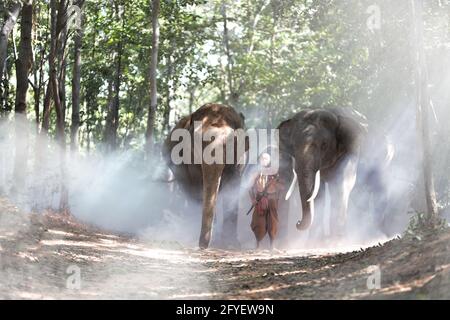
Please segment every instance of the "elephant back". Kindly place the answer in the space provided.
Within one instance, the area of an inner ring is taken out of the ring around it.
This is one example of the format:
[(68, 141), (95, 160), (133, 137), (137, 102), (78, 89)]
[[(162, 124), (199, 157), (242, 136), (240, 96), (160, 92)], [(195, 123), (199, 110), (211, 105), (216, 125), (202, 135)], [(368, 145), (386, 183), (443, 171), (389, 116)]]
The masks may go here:
[(195, 121), (202, 121), (203, 128), (216, 127), (229, 127), (232, 129), (244, 129), (245, 127), (244, 118), (242, 114), (237, 112), (233, 107), (221, 104), (210, 103), (202, 106), (191, 114), (190, 119), (191, 122), (190, 125), (192, 129)]

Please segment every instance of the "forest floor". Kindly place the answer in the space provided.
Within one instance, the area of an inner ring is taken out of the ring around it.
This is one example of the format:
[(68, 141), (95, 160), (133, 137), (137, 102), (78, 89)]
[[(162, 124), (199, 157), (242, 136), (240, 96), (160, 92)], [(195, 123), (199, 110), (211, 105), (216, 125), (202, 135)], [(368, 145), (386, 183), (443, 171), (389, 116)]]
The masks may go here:
[[(435, 299), (450, 299), (450, 230), (424, 235), (395, 239), (378, 246), (345, 253), (309, 252), (228, 251), (212, 249), (203, 251), (183, 247), (175, 243), (157, 242), (144, 242), (130, 236), (110, 233), (80, 223), (65, 215), (51, 214), (25, 214), (4, 199), (0, 198), (0, 299)], [(380, 286), (374, 286), (372, 280), (378, 277)]]

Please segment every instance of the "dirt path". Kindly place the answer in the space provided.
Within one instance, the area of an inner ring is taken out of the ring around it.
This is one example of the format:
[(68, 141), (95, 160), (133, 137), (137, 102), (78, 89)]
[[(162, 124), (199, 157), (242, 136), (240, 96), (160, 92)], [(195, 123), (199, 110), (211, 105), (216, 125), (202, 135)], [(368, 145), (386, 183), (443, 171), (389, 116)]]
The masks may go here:
[[(145, 243), (124, 235), (110, 234), (78, 223), (69, 218), (58, 215), (27, 215), (21, 212), (4, 200), (0, 199), (0, 299), (20, 298), (55, 299), (233, 299), (351, 299), (406, 298), (411, 299), (450, 298), (450, 231), (419, 238), (397, 239), (376, 247), (348, 253), (302, 252), (238, 252), (215, 250), (202, 251), (184, 248), (175, 243)], [(380, 289), (376, 288), (376, 278), (380, 279)], [(372, 286), (372, 290), (367, 287), (368, 277)]]

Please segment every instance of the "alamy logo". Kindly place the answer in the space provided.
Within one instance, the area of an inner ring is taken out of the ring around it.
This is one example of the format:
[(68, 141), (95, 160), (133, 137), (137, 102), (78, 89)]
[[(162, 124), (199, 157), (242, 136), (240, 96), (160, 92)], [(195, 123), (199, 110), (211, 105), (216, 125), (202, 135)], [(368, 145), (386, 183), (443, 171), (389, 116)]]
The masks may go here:
[(80, 290), (81, 288), (81, 270), (78, 266), (74, 265), (70, 265), (66, 270), (66, 274), (69, 274), (66, 281), (66, 288), (72, 290)]
[(366, 23), (367, 28), (372, 32), (376, 32), (374, 31), (377, 30), (381, 29), (381, 10), (379, 6), (375, 4), (373, 4), (367, 8), (366, 13), (370, 15), (369, 16), (366, 22)]
[(76, 5), (73, 5), (72, 1), (70, 1), (67, 9), (68, 23), (69, 27), (71, 27), (77, 30), (81, 30), (82, 18), (82, 13), (80, 7)]
[(369, 267), (368, 270), (371, 274), (367, 279), (367, 288), (370, 290), (380, 289), (381, 287), (381, 271), (379, 266), (375, 265)]
[(267, 148), (268, 144), (278, 146), (279, 138), (279, 131), (275, 129), (268, 130), (264, 129), (252, 129), (245, 131), (244, 129), (216, 128), (215, 127), (204, 130), (202, 121), (194, 121), (194, 127), (193, 134), (189, 130), (180, 128), (174, 130), (171, 134), (171, 141), (178, 142), (172, 149), (171, 154), (171, 160), (175, 165), (186, 164), (257, 164), (261, 153), (268, 153), (270, 156), (270, 161), (268, 169), (274, 173), (278, 172), (279, 160), (278, 148)]

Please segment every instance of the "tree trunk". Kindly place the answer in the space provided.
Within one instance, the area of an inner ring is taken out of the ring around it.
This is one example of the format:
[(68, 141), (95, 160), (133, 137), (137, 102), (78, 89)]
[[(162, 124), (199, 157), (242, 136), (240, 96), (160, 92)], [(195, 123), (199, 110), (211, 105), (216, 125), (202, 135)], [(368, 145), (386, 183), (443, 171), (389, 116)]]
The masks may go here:
[(428, 91), (428, 73), (424, 45), (424, 31), (423, 8), (423, 0), (412, 0), (412, 8), (416, 42), (416, 92), (418, 135), (420, 140), (420, 144), (422, 148), (422, 171), (424, 182), (424, 189), (427, 208), (427, 222), (432, 225), (437, 221), (438, 213), (432, 166), (432, 156), (429, 123), (429, 119), (430, 99)]
[(114, 151), (117, 147), (117, 132), (119, 125), (120, 92), (121, 80), (122, 66), (123, 44), (123, 34), (125, 26), (125, 7), (123, 7), (123, 11), (121, 15), (120, 11), (120, 7), (117, 2), (115, 6), (115, 11), (116, 19), (122, 19), (122, 29), (120, 38), (116, 46), (116, 50), (115, 54), (116, 60), (113, 84), (114, 96), (110, 101), (109, 106), (107, 113), (105, 132), (105, 139), (106, 145), (109, 151)]
[(17, 2), (12, 5), (11, 9), (6, 12), (5, 17), (5, 21), (0, 31), (0, 116), (8, 110), (8, 98), (9, 90), (8, 86), (9, 84), (7, 75), (5, 74), (6, 68), (7, 55), (8, 47), (8, 40), (11, 33), (17, 21), (18, 16), (21, 10), (22, 4), (21, 2)]
[[(54, 63), (54, 53), (56, 45), (57, 38), (56, 34), (57, 14), (57, 5), (56, 0), (51, 0), (50, 3), (50, 25), (50, 46), (49, 59), (48, 64), (50, 69)], [(46, 134), (49, 129), (52, 100), (53, 93), (52, 90), (52, 84), (49, 78), (44, 98), (43, 107), (43, 117), (42, 122), (41, 133)], [(51, 77), (51, 71), (49, 71), (49, 77)]]
[(12, 76), (12, 65), (6, 63), (4, 77), (2, 82), (3, 84), (2, 86), (3, 92), (0, 96), (0, 117), (6, 116), (12, 109), (9, 97), (10, 95), (10, 80)]
[(7, 50), (8, 40), (9, 36), (15, 25), (23, 3), (19, 2), (19, 1), (12, 5), (11, 9), (6, 14), (7, 17), (5, 22), (1, 29), (0, 34), (0, 72), (2, 77), (5, 69), (5, 64), (7, 56)]
[(34, 104), (35, 118), (37, 134), (39, 132), (40, 118), (40, 113), (41, 93), (44, 80), (44, 69), (43, 71), (44, 63), (45, 49), (43, 49), (39, 59), (40, 59), (40, 63), (38, 68), (35, 70), (34, 77), (34, 88), (33, 86), (34, 94)]
[(27, 105), (26, 100), (29, 82), (28, 78), (32, 65), (33, 59), (33, 55), (31, 42), (32, 38), (33, 10), (32, 2), (24, 4), (22, 11), (21, 26), (21, 36), (19, 54), (16, 64), (16, 72), (17, 84), (16, 95), (15, 112), (18, 113), (25, 114)]
[[(38, 45), (34, 48), (35, 56), (34, 55), (35, 66), (33, 72), (33, 79), (34, 109), (35, 115), (36, 133), (39, 133), (39, 129), (41, 117), (40, 114), (40, 109), (42, 89), (44, 81), (44, 67), (46, 56), (48, 37), (44, 39), (40, 33), (36, 31), (34, 38), (36, 43), (41, 42), (45, 44)], [(41, 17), (42, 6), (36, 4), (35, 7), (35, 14), (34, 12), (35, 19), (40, 19)], [(39, 60), (39, 64), (37, 63)]]
[(172, 56), (174, 49), (174, 41), (170, 41), (172, 42), (167, 56), (167, 66), (166, 87), (166, 100), (167, 104), (165, 110), (164, 108), (163, 123), (163, 129), (167, 132), (169, 132), (169, 127), (171, 107), (171, 90), (170, 83), (172, 79), (173, 71), (173, 65)]
[(189, 104), (188, 102), (189, 109), (189, 113), (190, 115), (193, 111), (193, 108), (195, 96), (195, 87), (191, 87), (189, 90)]
[(227, 10), (226, 1), (222, 5), (223, 30), (223, 39), (225, 51), (227, 58), (227, 78), (229, 94), (228, 101), (231, 105), (236, 105), (239, 98), (237, 93), (235, 92), (233, 84), (233, 78), (232, 74), (233, 70), (233, 62), (229, 42), (228, 19), (227, 14)]
[(55, 38), (52, 42), (53, 46), (50, 53), (49, 64), (50, 73), (49, 82), (51, 89), (53, 101), (55, 105), (56, 117), (56, 137), (62, 149), (65, 149), (65, 139), (64, 135), (65, 125), (63, 98), (60, 94), (60, 82), (64, 80), (63, 74), (64, 70), (63, 64), (64, 60), (61, 56), (61, 48), (63, 47), (66, 40), (65, 38), (67, 34), (66, 30), (68, 17), (67, 16), (67, 4), (65, 0), (59, 1), (56, 22)]
[(62, 122), (66, 123), (65, 122), (66, 118), (66, 88), (65, 84), (67, 71), (66, 68), (67, 65), (66, 60), (66, 49), (68, 38), (69, 31), (68, 28), (69, 11), (68, 10), (68, 1), (61, 1), (61, 5), (58, 19), (61, 25), (59, 27), (58, 34), (57, 57), (58, 86), (61, 109)]
[(107, 113), (105, 121), (105, 125), (104, 140), (106, 144), (106, 146), (109, 150), (111, 148), (112, 140), (112, 136), (114, 129), (114, 111), (113, 113), (114, 108), (115, 98), (113, 90), (113, 80), (109, 78), (108, 82), (108, 86), (107, 93), (108, 91), (107, 99), (108, 103), (107, 108)]
[(15, 107), (15, 122), (16, 148), (14, 172), (14, 189), (17, 191), (23, 188), (26, 174), (27, 152), (27, 136), (28, 127), (26, 121), (27, 98), (28, 86), (28, 78), (32, 65), (33, 59), (32, 42), (33, 9), (32, 0), (24, 4), (21, 12), (21, 29), (19, 53), (16, 63), (16, 73), (17, 83)]
[[(72, 113), (71, 136), (71, 150), (76, 151), (78, 147), (78, 132), (80, 124), (80, 93), (81, 85), (80, 87), (81, 73), (81, 52), (83, 32), (81, 25), (81, 29), (77, 31), (74, 37), (74, 63), (73, 67), (72, 90)], [(79, 1), (78, 5), (81, 10), (84, 1)]]
[(159, 39), (159, 21), (158, 21), (160, 6), (160, 0), (152, 0), (152, 42), (151, 59), (149, 75), (150, 85), (150, 104), (148, 112), (147, 124), (146, 137), (146, 151), (148, 158), (153, 148), (153, 142), (154, 128), (155, 116), (157, 105), (157, 67), (158, 61)]
[(60, 210), (66, 213), (68, 208), (68, 191), (66, 187), (66, 156), (65, 152), (66, 148), (65, 135), (65, 126), (63, 104), (60, 94), (60, 82), (65, 80), (61, 75), (63, 72), (63, 60), (60, 56), (58, 60), (58, 54), (66, 41), (65, 37), (68, 36), (66, 32), (68, 16), (67, 15), (67, 3), (65, 0), (61, 0), (58, 2), (55, 0), (51, 0), (50, 3), (52, 15), (52, 27), (51, 44), (49, 59), (49, 86), (46, 95), (47, 103), (53, 99), (56, 113), (56, 139), (60, 148), (60, 170), (61, 174), (60, 195)]

